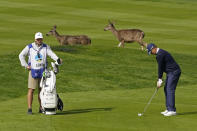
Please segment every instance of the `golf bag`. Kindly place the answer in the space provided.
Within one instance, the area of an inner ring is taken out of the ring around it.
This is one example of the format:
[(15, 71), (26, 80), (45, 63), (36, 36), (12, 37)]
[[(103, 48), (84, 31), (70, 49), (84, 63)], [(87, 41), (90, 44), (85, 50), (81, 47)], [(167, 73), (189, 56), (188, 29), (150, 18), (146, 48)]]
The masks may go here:
[(56, 111), (57, 109), (61, 111), (63, 110), (63, 103), (56, 91), (56, 75), (58, 72), (58, 65), (59, 65), (56, 61), (56, 63), (51, 62), (51, 63), (53, 70), (51, 69), (45, 69), (45, 73), (44, 71), (40, 84), (41, 90), (40, 94), (41, 104), (43, 111), (46, 115), (51, 115), (56, 114)]

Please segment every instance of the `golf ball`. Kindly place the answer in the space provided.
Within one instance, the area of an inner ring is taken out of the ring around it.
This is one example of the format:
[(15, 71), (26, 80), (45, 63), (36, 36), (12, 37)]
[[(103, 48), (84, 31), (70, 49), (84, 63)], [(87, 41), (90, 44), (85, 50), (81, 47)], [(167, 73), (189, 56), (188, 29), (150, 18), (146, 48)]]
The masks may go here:
[(142, 116), (142, 114), (140, 113), (138, 113), (138, 116)]

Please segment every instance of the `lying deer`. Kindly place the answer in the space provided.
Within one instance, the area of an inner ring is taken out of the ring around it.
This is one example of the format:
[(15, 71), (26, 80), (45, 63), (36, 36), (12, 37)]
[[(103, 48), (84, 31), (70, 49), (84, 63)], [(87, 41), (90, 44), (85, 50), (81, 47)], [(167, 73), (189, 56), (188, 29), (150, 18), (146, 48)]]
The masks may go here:
[(86, 45), (91, 44), (91, 39), (87, 37), (89, 36), (83, 35), (79, 35), (75, 36), (69, 35), (59, 35), (59, 34), (56, 30), (57, 26), (56, 25), (51, 29), (53, 30), (51, 30), (46, 34), (47, 36), (51, 35), (55, 37), (56, 37), (56, 38), (59, 42), (61, 45), (72, 45), (79, 44)]
[(109, 25), (107, 25), (104, 29), (104, 31), (111, 30), (112, 32), (119, 41), (120, 42), (118, 46), (119, 48), (120, 46), (124, 47), (124, 43), (126, 42), (127, 43), (137, 42), (141, 45), (141, 49), (144, 50), (144, 47), (148, 46), (147, 45), (144, 41), (143, 43), (143, 39), (145, 35), (143, 31), (138, 29), (127, 29), (117, 30), (112, 22), (109, 21)]

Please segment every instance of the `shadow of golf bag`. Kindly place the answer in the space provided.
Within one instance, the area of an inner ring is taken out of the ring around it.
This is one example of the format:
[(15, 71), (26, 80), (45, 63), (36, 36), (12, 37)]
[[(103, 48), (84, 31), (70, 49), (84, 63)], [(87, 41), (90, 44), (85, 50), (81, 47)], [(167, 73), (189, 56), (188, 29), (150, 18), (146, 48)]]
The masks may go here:
[(44, 113), (47, 115), (52, 115), (56, 114), (56, 111), (57, 109), (61, 111), (63, 110), (63, 103), (56, 91), (56, 75), (58, 72), (58, 63), (55, 63), (51, 62), (51, 64), (53, 68), (53, 70), (49, 69), (49, 71), (47, 68), (43, 74), (40, 84), (41, 90), (40, 94), (41, 104), (43, 112)]

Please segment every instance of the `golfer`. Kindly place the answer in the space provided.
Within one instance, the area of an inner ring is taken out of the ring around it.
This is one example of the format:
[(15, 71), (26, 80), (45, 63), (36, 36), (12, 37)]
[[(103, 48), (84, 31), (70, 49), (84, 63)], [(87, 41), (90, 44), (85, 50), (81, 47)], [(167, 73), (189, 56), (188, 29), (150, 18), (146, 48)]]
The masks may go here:
[(156, 59), (158, 64), (158, 75), (157, 88), (160, 88), (162, 84), (163, 81), (162, 80), (163, 72), (167, 73), (166, 74), (166, 79), (164, 88), (166, 104), (166, 110), (160, 113), (163, 114), (165, 116), (171, 116), (176, 115), (175, 100), (175, 92), (177, 84), (179, 80), (179, 78), (181, 74), (181, 70), (179, 66), (170, 54), (166, 51), (157, 47), (155, 44), (151, 43), (149, 45), (148, 43), (147, 50), (149, 55), (151, 54), (156, 55)]
[[(39, 109), (39, 113), (42, 113), (41, 102), (39, 94), (40, 94), (41, 89), (39, 85), (40, 85), (40, 81), (44, 70), (47, 66), (47, 56), (49, 56), (55, 61), (57, 61), (60, 65), (62, 61), (62, 60), (56, 56), (56, 54), (51, 50), (49, 46), (43, 43), (43, 37), (42, 33), (38, 32), (35, 35), (35, 42), (32, 43), (26, 46), (19, 55), (19, 58), (22, 66), (29, 70), (28, 86), (27, 101), (28, 105), (28, 109), (27, 114), (32, 114), (32, 109), (33, 95), (34, 91), (38, 86), (38, 100), (40, 105)], [(28, 64), (25, 59), (27, 55), (28, 57)]]

